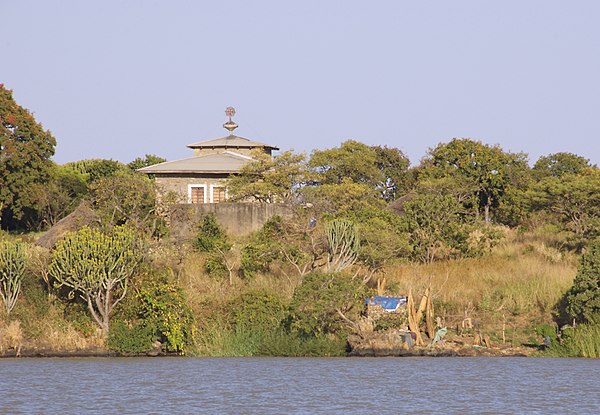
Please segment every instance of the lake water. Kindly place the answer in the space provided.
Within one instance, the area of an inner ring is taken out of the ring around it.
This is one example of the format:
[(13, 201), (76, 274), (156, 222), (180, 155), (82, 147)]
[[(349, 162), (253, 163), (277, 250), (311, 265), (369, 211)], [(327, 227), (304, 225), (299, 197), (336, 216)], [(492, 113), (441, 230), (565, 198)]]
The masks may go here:
[(183, 358), (109, 358), (58, 359), (0, 359), (0, 414), (201, 414), (375, 414), (428, 413), (527, 414), (569, 413), (592, 414), (600, 413), (600, 360), (533, 358)]

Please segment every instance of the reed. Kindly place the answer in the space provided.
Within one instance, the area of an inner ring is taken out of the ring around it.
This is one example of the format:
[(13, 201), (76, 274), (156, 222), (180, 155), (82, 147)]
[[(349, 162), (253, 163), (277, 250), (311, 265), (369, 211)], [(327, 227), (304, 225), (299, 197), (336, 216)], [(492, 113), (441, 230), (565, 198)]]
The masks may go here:
[(596, 358), (600, 358), (600, 325), (594, 325), (582, 324), (573, 329), (568, 329), (563, 331), (563, 337), (562, 342), (551, 346), (544, 354), (551, 356), (562, 357), (573, 357)]

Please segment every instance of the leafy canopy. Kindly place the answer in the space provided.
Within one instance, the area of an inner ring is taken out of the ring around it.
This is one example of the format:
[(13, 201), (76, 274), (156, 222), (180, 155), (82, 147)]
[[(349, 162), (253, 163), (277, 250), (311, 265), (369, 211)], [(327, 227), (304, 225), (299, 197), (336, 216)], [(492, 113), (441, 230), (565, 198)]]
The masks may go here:
[(600, 324), (600, 240), (596, 240), (589, 245), (588, 249), (581, 257), (577, 273), (572, 287), (567, 294), (566, 298), (567, 304), (566, 310), (570, 317), (581, 323), (589, 322), (596, 324)]
[(253, 160), (247, 164), (241, 169), (239, 174), (230, 178), (227, 186), (231, 201), (247, 200), (268, 203), (294, 201), (297, 188), (307, 180), (307, 174), (304, 154), (295, 154), (290, 150), (274, 157), (256, 150), (253, 154)]
[(429, 158), (425, 160), (422, 169), (423, 173), (437, 178), (444, 177), (456, 177), (463, 185), (475, 189), (473, 195), (477, 200), (478, 213), (483, 213), (486, 222), (490, 222), (492, 210), (497, 208), (507, 188), (518, 182), (521, 177), (526, 174), (529, 168), (527, 164), (526, 155), (522, 153), (515, 154), (503, 151), (499, 146), (490, 146), (471, 139), (455, 139), (448, 143), (441, 144), (429, 152)]
[(56, 140), (49, 131), (45, 131), (29, 111), (18, 105), (13, 99), (12, 92), (0, 84), (0, 225), (4, 228), (28, 228), (35, 219), (35, 214), (37, 210), (36, 197), (36, 190), (47, 183), (50, 178), (53, 163), (49, 158), (54, 155)]

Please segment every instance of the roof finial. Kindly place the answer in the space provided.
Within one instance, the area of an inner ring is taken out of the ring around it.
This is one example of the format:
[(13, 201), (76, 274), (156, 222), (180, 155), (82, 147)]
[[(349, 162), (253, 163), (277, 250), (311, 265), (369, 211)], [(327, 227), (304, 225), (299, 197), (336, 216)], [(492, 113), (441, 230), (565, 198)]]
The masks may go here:
[(226, 108), (225, 113), (229, 118), (229, 121), (224, 124), (223, 123), (223, 127), (227, 129), (230, 133), (230, 136), (234, 135), (233, 134), (233, 130), (237, 128), (239, 126), (234, 122), (233, 122), (231, 118), (235, 115), (236, 111), (233, 107), (230, 106)]

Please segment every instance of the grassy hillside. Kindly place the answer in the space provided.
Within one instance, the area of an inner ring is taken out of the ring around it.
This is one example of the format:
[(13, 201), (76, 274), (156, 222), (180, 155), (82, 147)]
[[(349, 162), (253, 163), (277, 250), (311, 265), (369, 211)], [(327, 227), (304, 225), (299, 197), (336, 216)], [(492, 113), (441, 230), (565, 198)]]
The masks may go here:
[[(553, 310), (558, 301), (571, 285), (576, 272), (577, 258), (574, 254), (558, 251), (552, 234), (538, 232), (522, 233), (506, 229), (504, 239), (488, 254), (481, 257), (442, 261), (429, 264), (403, 263), (389, 266), (368, 282), (371, 292), (389, 295), (405, 295), (410, 291), (418, 298), (431, 283), (436, 316), (440, 317), (452, 334), (461, 330), (467, 318), (478, 325), (493, 341), (520, 344), (539, 343), (541, 339), (534, 329), (543, 324), (553, 324)], [(228, 279), (211, 277), (205, 270), (206, 255), (196, 252), (188, 246), (165, 244), (151, 250), (154, 266), (169, 269), (169, 279), (183, 288), (185, 299), (195, 318), (194, 341), (187, 353), (203, 355), (249, 355), (264, 353), (259, 350), (264, 341), (264, 334), (253, 329), (252, 324), (235, 324), (243, 313), (256, 313), (260, 316), (262, 310), (250, 311), (242, 299), (260, 293), (269, 293), (268, 301), (252, 305), (269, 313), (273, 304), (288, 307), (296, 289), (302, 281), (301, 277), (284, 269), (273, 269), (271, 273), (258, 274), (252, 278), (233, 277), (231, 285)], [(32, 260), (17, 304), (9, 318), (4, 311), (0, 315), (0, 346), (4, 352), (19, 343), (24, 350), (72, 351), (77, 350), (102, 349), (105, 344), (99, 331), (80, 302), (69, 301), (56, 290), (44, 283), (40, 263)], [(279, 346), (270, 349), (271, 353), (296, 354), (336, 354), (326, 342), (288, 337), (282, 332), (269, 342)]]

